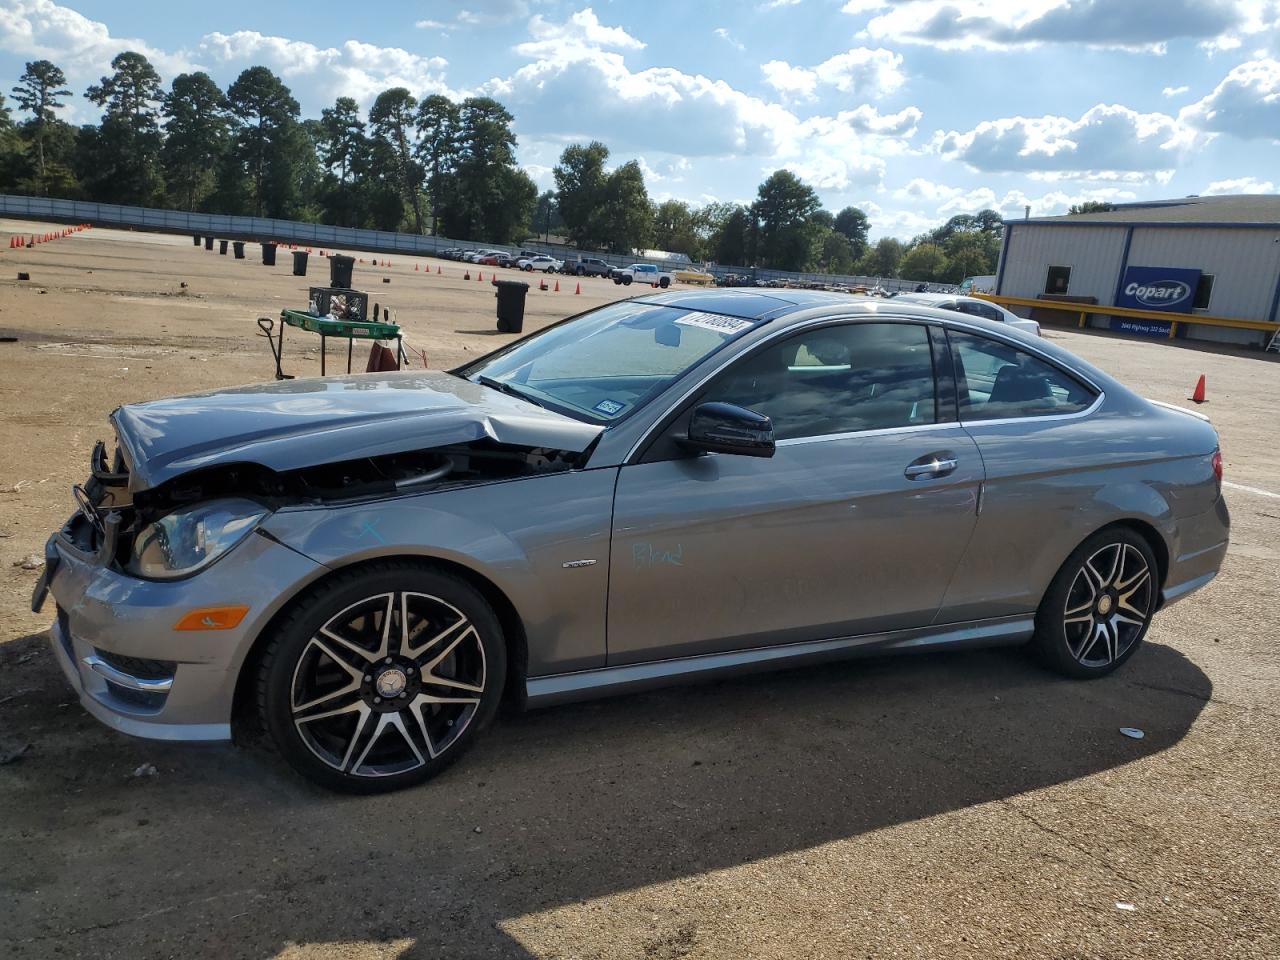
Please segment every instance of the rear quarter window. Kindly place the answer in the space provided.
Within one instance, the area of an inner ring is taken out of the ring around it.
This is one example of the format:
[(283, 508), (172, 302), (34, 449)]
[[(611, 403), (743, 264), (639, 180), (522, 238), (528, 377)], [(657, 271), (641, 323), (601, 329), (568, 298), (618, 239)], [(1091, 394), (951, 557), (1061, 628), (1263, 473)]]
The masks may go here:
[(1006, 343), (973, 334), (951, 330), (947, 333), (951, 344), (961, 421), (981, 421), (1063, 415), (1081, 412), (1091, 406), (1097, 398), (1097, 392), (1064, 370)]

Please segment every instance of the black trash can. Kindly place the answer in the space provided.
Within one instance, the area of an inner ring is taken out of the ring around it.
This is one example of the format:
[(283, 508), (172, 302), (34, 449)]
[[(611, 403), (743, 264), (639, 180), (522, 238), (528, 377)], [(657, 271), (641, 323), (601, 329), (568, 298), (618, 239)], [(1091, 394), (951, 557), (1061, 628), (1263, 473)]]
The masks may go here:
[(276, 261), (276, 243), (261, 243), (262, 253), (262, 264), (266, 266), (274, 266)]
[(228, 251), (228, 240), (219, 240), (219, 255), (226, 255)]
[(330, 276), (330, 288), (350, 289), (355, 258), (348, 256), (333, 254), (329, 258), (331, 278)]
[(293, 253), (293, 276), (307, 276), (308, 252), (304, 250), (295, 250)]
[(245, 241), (232, 241), (233, 253), (235, 259), (245, 259), (245, 254), (244, 249), (245, 245)]
[(497, 300), (497, 331), (507, 333), (522, 333), (526, 296), (530, 284), (520, 281), (499, 280), (493, 282), (497, 289), (495, 296)]
[(213, 249), (214, 237), (210, 236), (206, 236), (204, 239), (204, 248), (210, 251)]
[(193, 235), (193, 244), (197, 247), (199, 247), (202, 241), (201, 235)]

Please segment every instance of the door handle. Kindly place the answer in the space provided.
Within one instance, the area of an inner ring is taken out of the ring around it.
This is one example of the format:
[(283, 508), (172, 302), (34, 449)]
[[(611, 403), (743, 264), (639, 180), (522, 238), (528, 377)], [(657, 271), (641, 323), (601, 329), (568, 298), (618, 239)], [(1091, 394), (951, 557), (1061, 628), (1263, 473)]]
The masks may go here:
[(927, 455), (916, 460), (906, 467), (904, 474), (908, 479), (914, 480), (945, 476), (955, 471), (958, 467), (958, 463), (953, 454), (947, 451)]

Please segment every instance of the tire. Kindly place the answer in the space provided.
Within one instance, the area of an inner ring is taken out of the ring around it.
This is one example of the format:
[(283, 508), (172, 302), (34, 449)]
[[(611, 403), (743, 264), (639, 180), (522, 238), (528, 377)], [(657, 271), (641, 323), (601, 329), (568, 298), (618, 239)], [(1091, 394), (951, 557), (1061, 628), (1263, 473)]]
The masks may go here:
[(667, 289), (670, 285), (670, 280), (664, 277), (660, 279), (659, 284), (660, 288)]
[[(286, 761), (301, 775), (326, 788), (353, 793), (380, 793), (415, 785), (434, 777), (459, 757), (491, 720), (499, 704), (506, 675), (506, 647), (500, 623), (486, 599), (466, 581), (426, 565), (409, 561), (387, 561), (339, 574), (303, 594), (276, 629), (260, 667), (257, 696), (263, 725)], [(410, 625), (407, 638), (397, 638), (403, 610)], [(389, 631), (381, 634), (389, 616)]]
[(554, 268), (548, 268), (544, 270), (545, 275), (546, 274), (550, 274), (554, 272)]
[(576, 271), (576, 275), (580, 277), (585, 276), (586, 272), (584, 268), (578, 267)]
[(532, 272), (533, 269), (531, 265), (526, 264), (522, 269), (526, 272)]
[(1045, 665), (1067, 677), (1090, 680), (1110, 674), (1131, 657), (1145, 638), (1156, 608), (1159, 591), (1159, 567), (1148, 541), (1127, 527), (1111, 527), (1094, 534), (1072, 552), (1053, 579), (1035, 616), (1036, 631), (1030, 646)]
[(623, 281), (620, 277), (616, 277), (612, 279), (616, 286), (617, 285), (621, 285)]
[(625, 285), (631, 285), (633, 278), (625, 275), (622, 279), (622, 283)]

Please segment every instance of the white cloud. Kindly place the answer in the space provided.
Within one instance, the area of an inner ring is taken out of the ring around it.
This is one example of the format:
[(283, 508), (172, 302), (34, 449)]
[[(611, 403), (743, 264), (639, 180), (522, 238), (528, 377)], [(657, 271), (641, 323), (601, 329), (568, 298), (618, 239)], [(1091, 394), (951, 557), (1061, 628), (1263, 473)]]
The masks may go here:
[(1265, 58), (1248, 61), (1233, 68), (1209, 95), (1182, 110), (1180, 114), (1181, 120), (1201, 130), (1229, 134), (1245, 139), (1266, 139), (1280, 142), (1280, 61)]
[(807, 99), (812, 99), (819, 84), (831, 86), (839, 91), (869, 98), (886, 95), (899, 89), (906, 80), (902, 70), (903, 56), (882, 48), (874, 49), (859, 47), (834, 56), (812, 68), (794, 66), (784, 61), (772, 60), (761, 66), (767, 83), (785, 95)]
[[(0, 49), (22, 58), (53, 60), (63, 69), (72, 88), (79, 89), (110, 73), (110, 62), (120, 52), (129, 50), (145, 55), (164, 77), (199, 68), (182, 54), (173, 54), (157, 48), (140, 39), (113, 36), (106, 24), (86, 17), (76, 11), (47, 0), (5, 0), (0, 5)], [(64, 115), (70, 120), (87, 119), (98, 111), (79, 96), (69, 98)]]
[(1171, 116), (1159, 113), (1139, 113), (1124, 106), (1099, 104), (1075, 120), (1062, 116), (1015, 117), (984, 121), (969, 131), (937, 133), (932, 146), (945, 157), (963, 161), (975, 170), (986, 172), (1042, 172), (1071, 173), (1082, 179), (1107, 178), (1111, 172), (1151, 173), (1175, 168), (1182, 153), (1202, 140), (1195, 131)]
[(516, 45), (515, 52), (531, 58), (579, 59), (601, 48), (640, 50), (646, 45), (621, 28), (602, 25), (591, 7), (572, 14), (564, 23), (554, 23), (537, 14), (529, 22), (529, 30), (534, 40)]
[(1206, 43), (1219, 43), (1267, 29), (1274, 18), (1262, 15), (1260, 0), (899, 0), (895, 3), (852, 0), (842, 9), (857, 16), (875, 12), (863, 31), (869, 37), (960, 50), (977, 46), (994, 50), (1055, 44), (1076, 44), (1164, 53), (1168, 42), (1191, 38)]
[(898, 199), (905, 200), (917, 200), (936, 203), (948, 201), (963, 194), (964, 189), (933, 182), (923, 178), (913, 178), (907, 184), (893, 191), (893, 196)]
[(402, 85), (415, 94), (451, 91), (443, 79), (447, 61), (438, 57), (425, 57), (397, 48), (380, 47), (348, 39), (338, 47), (322, 48), (308, 42), (266, 35), (253, 31), (239, 31), (231, 34), (211, 33), (202, 38), (198, 48), (203, 55), (223, 64), (243, 65), (262, 64), (276, 72), (288, 83), (304, 79), (311, 90), (327, 101), (339, 96), (350, 96), (367, 105), (380, 91)]
[(1211, 183), (1202, 191), (1203, 195), (1242, 194), (1269, 194), (1278, 192), (1275, 185), (1272, 181), (1262, 181), (1250, 176), (1238, 178), (1219, 180)]
[(726, 27), (718, 27), (713, 30), (714, 35), (725, 41), (740, 52), (745, 52), (746, 48), (745, 45), (733, 37)]
[(860, 132), (895, 137), (909, 138), (914, 135), (923, 116), (922, 111), (917, 107), (909, 106), (896, 113), (890, 114), (882, 114), (872, 105), (864, 104), (852, 110), (839, 112), (837, 119), (848, 124)]
[(1163, 97), (1175, 97), (1188, 92), (1190, 88), (1186, 85), (1182, 85), (1177, 87), (1169, 86), (1164, 87), (1161, 92)]
[(449, 25), (441, 21), (430, 19), (421, 19), (414, 23), (415, 27), (421, 29), (447, 29)]
[(469, 0), (468, 6), (456, 13), (456, 20), (461, 24), (474, 25), (502, 24), (526, 16), (529, 8), (527, 0)]
[(784, 61), (772, 60), (760, 65), (766, 83), (785, 96), (811, 99), (814, 95), (818, 78), (814, 71), (790, 65)]

